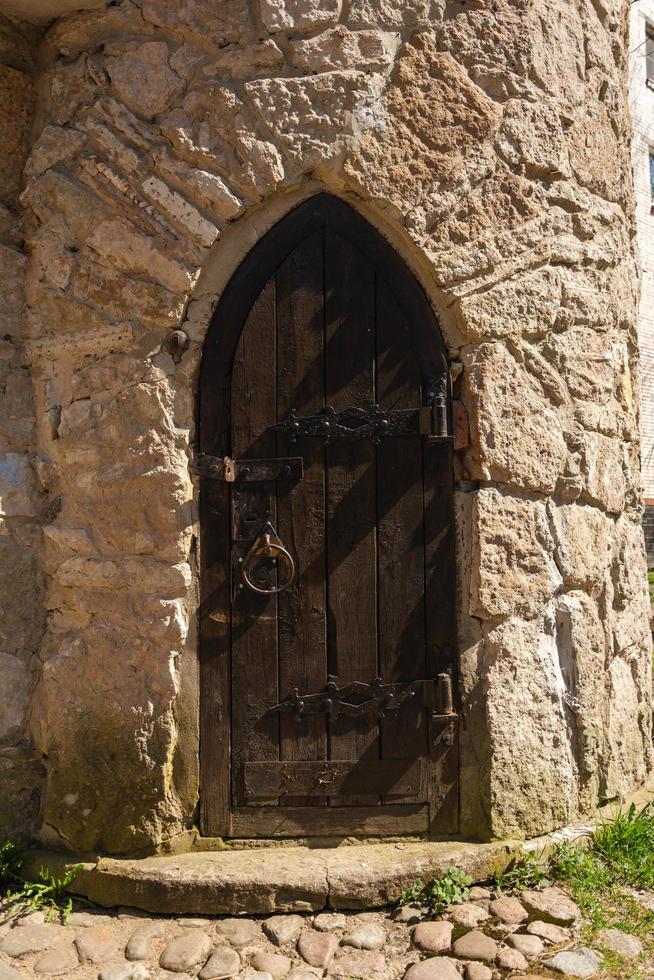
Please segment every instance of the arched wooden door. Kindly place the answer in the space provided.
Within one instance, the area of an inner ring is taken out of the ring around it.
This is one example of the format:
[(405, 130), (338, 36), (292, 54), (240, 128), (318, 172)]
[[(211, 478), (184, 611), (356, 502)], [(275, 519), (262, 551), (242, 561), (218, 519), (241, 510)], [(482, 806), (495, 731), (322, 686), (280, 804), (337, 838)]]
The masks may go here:
[(456, 719), (451, 697), (455, 645), (455, 585), (447, 362), (436, 322), (420, 287), (387, 242), (344, 202), (323, 193), (298, 207), (261, 240), (234, 275), (215, 313), (204, 349), (200, 388), (201, 557), (202, 827), (204, 834), (246, 837), (451, 833), (457, 830)]

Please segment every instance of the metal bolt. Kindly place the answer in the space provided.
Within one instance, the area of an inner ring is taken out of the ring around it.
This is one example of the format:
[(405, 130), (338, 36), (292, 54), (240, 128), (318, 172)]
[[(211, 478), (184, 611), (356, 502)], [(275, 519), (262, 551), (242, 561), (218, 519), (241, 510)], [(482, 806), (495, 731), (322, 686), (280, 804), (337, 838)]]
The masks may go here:
[(166, 337), (164, 346), (173, 359), (176, 364), (181, 361), (183, 354), (189, 347), (190, 342), (188, 334), (182, 330), (173, 330)]

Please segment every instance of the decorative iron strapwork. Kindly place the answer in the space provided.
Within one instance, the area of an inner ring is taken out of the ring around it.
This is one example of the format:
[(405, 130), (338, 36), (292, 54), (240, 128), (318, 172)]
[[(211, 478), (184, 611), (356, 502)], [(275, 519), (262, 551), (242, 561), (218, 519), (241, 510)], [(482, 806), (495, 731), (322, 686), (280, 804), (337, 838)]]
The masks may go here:
[(448, 438), (447, 411), (445, 402), (438, 399), (428, 406), (405, 410), (385, 410), (378, 405), (373, 405), (367, 408), (351, 407), (338, 411), (333, 406), (326, 406), (313, 415), (299, 416), (293, 408), (282, 421), (272, 427), (276, 431), (286, 434), (292, 442), (303, 437), (320, 437), (327, 446), (337, 440), (359, 441), (368, 439), (377, 445), (384, 436), (424, 436)]
[(454, 714), (451, 675), (442, 672), (436, 679), (423, 679), (408, 683), (395, 683), (385, 684), (379, 676), (370, 683), (355, 681), (339, 687), (337, 677), (331, 676), (323, 691), (301, 695), (297, 687), (283, 700), (269, 710), (290, 714), (299, 722), (306, 715), (325, 714), (335, 719), (342, 715), (353, 717), (372, 715), (382, 719), (386, 712), (399, 710), (411, 704), (429, 709), (437, 716), (449, 716)]

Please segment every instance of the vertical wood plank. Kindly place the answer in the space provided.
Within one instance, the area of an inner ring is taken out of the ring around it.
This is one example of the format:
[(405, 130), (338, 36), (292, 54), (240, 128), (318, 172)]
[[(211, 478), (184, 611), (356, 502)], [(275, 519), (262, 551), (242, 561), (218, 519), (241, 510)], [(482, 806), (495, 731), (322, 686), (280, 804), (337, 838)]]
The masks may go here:
[[(426, 615), (428, 644), (427, 649), (427, 668), (431, 677), (449, 669), (453, 671), (453, 686), (456, 691), (456, 580), (455, 576), (452, 451), (450, 446), (431, 446), (426, 441), (423, 448), (424, 493), (425, 501), (425, 577)], [(430, 783), (430, 834), (437, 835), (456, 833), (458, 826), (458, 744), (456, 723), (443, 728), (441, 722), (433, 726), (430, 741), (432, 768)]]
[[(302, 455), (304, 464), (303, 480), (291, 489), (278, 485), (278, 531), (282, 540), (298, 558), (300, 575), (294, 587), (279, 595), (279, 641), (280, 689), (282, 698), (296, 687), (303, 693), (318, 692), (327, 681), (326, 643), (325, 492), (324, 451), (320, 440), (304, 438), (293, 444), (288, 438), (278, 436), (279, 456)], [(277, 272), (277, 346), (278, 350), (277, 415), (280, 420), (293, 408), (300, 415), (313, 414), (324, 405), (324, 306), (323, 283), (323, 233), (320, 229), (286, 258)], [(299, 721), (285, 714), (281, 718), (281, 760), (322, 760), (327, 758), (326, 715), (308, 716)], [(325, 805), (325, 799), (287, 796), (283, 801), (285, 805)]]
[[(425, 574), (422, 439), (418, 436), (383, 439), (377, 449), (379, 643), (380, 676), (387, 682), (408, 682), (426, 676), (425, 629)], [(377, 401), (384, 409), (397, 410), (419, 407), (421, 400), (420, 373), (406, 330), (406, 321), (387, 284), (378, 277), (376, 326), (377, 338)], [(390, 711), (381, 723), (381, 758), (413, 758), (428, 754), (425, 709), (417, 705), (395, 713)]]
[[(228, 559), (230, 547), (230, 512), (228, 487), (221, 481), (203, 480), (200, 493), (200, 522), (201, 526), (200, 573), (201, 590), (199, 615), (200, 653), (200, 726), (201, 830), (206, 836), (221, 836), (230, 833), (230, 701), (231, 687), (230, 664), (230, 568)], [(212, 442), (202, 447), (212, 454), (222, 455), (227, 451), (229, 422), (229, 391), (224, 388), (214, 393), (211, 402), (213, 421), (211, 432)]]
[[(376, 549), (376, 479), (374, 446), (366, 441), (338, 441), (327, 448), (328, 664), (330, 673), (338, 676), (340, 685), (356, 680), (370, 683), (378, 674), (377, 636)], [(347, 240), (327, 231), (325, 237), (325, 285), (326, 401), (337, 409), (368, 404), (374, 401), (374, 270), (364, 256)], [(342, 717), (330, 722), (330, 756), (333, 760), (379, 758), (378, 724), (371, 716), (357, 718)], [(363, 796), (331, 799), (332, 806), (377, 803), (378, 797)]]
[[(242, 768), (246, 761), (279, 760), (279, 716), (268, 709), (278, 701), (278, 672), (277, 599), (257, 595), (247, 588), (239, 589), (237, 584), (232, 605), (232, 791), (236, 805), (248, 804), (244, 791)], [(270, 428), (275, 422), (276, 390), (275, 282), (274, 276), (266, 285), (252, 308), (244, 326), (234, 359), (231, 391), (232, 451), (235, 458), (267, 458), (275, 455), (275, 435)], [(268, 485), (246, 484), (245, 507), (241, 512), (246, 522), (250, 516), (252, 533), (256, 531), (265, 517), (269, 492)], [(270, 494), (270, 500), (274, 512), (274, 494)], [(233, 484), (232, 493), (242, 493)]]

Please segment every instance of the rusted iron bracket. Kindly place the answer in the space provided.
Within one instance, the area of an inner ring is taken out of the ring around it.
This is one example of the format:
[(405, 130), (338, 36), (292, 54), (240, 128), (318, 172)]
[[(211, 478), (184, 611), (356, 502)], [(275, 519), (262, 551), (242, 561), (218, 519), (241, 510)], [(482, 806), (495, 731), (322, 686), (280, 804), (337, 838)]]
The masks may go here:
[(229, 457), (221, 458), (206, 454), (197, 454), (191, 465), (192, 472), (206, 478), (223, 480), (229, 483), (266, 483), (278, 481), (298, 482), (303, 476), (303, 457), (295, 457), (264, 459), (233, 459)]
[(378, 405), (373, 405), (368, 408), (351, 407), (338, 411), (329, 405), (312, 415), (298, 416), (293, 408), (282, 421), (272, 427), (276, 431), (286, 434), (292, 442), (305, 437), (319, 437), (327, 446), (337, 440), (358, 441), (368, 439), (377, 444), (385, 437), (396, 436), (429, 436), (430, 440), (437, 439), (449, 440), (446, 406), (441, 404), (439, 399), (435, 399), (431, 405), (415, 409), (386, 411)]

